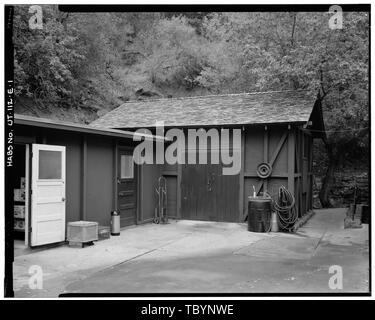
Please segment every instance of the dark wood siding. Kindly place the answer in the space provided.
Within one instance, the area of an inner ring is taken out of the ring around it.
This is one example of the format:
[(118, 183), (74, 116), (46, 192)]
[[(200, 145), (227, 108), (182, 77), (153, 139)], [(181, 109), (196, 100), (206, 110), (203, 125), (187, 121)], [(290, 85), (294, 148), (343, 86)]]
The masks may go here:
[(148, 222), (152, 221), (155, 212), (155, 208), (157, 200), (155, 189), (157, 185), (157, 181), (160, 176), (162, 172), (162, 166), (158, 165), (145, 164), (141, 166), (140, 171), (140, 178), (141, 182), (140, 187), (141, 193), (139, 196), (140, 201), (138, 211), (139, 209), (139, 222)]
[[(115, 209), (116, 204), (115, 187), (116, 183), (115, 176), (115, 164), (116, 146), (120, 144), (132, 148), (134, 142), (129, 139), (122, 139), (47, 128), (20, 125), (16, 125), (16, 140), (20, 142), (59, 145), (66, 146), (66, 221), (89, 220), (98, 222), (102, 225), (110, 226), (110, 212)], [(138, 199), (142, 199), (142, 210), (137, 208), (138, 223), (153, 217), (156, 200), (154, 191), (157, 179), (162, 172), (157, 165), (145, 165), (136, 172), (142, 177), (142, 186), (138, 185)]]
[(167, 182), (167, 213), (169, 217), (173, 218), (177, 218), (177, 176), (166, 176)]
[(102, 225), (109, 225), (110, 221), (110, 214), (113, 209), (113, 199), (114, 195), (113, 184), (114, 175), (113, 158), (114, 155), (113, 146), (110, 139), (98, 137), (89, 137), (87, 140), (87, 158), (86, 181), (86, 220), (99, 222)]
[[(268, 192), (271, 196), (276, 197), (279, 187), (283, 185), (288, 188), (288, 128), (285, 126), (279, 126), (273, 127), (262, 126), (258, 127), (250, 127), (246, 129), (243, 135), (244, 139), (244, 147), (245, 151), (244, 164), (244, 185), (243, 208), (242, 221), (247, 216), (248, 204), (248, 197), (253, 195), (254, 187), (258, 195), (263, 192)], [(270, 177), (266, 179), (260, 179), (257, 175), (257, 166), (263, 162), (272, 163), (272, 173)]]
[(182, 166), (181, 191), (181, 214), (183, 219), (204, 220), (214, 221), (237, 222), (239, 217), (238, 210), (239, 200), (239, 175), (223, 175), (221, 164), (186, 164)]

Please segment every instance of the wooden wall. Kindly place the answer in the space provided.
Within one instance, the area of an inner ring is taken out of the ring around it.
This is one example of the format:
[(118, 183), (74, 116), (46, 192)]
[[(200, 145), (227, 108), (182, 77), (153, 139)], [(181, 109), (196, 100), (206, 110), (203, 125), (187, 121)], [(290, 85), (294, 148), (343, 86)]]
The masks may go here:
[[(285, 126), (266, 126), (255, 128), (248, 128), (245, 132), (244, 180), (243, 215), (245, 218), (247, 214), (247, 197), (253, 194), (253, 186), (255, 186), (257, 193), (266, 192), (270, 194), (274, 199), (277, 199), (277, 193), (280, 186), (284, 186), (294, 194), (297, 209), (299, 217), (303, 216), (308, 211), (312, 209), (312, 186), (313, 182), (312, 167), (312, 148), (313, 138), (302, 129)], [(270, 177), (266, 179), (260, 179), (256, 173), (256, 168), (262, 162), (267, 162), (272, 164), (272, 173)]]
[(114, 163), (114, 155), (112, 139), (101, 137), (93, 137), (91, 136), (86, 138), (87, 151), (86, 160), (86, 166), (84, 176), (86, 188), (85, 192), (86, 195), (82, 201), (85, 201), (84, 220), (99, 222), (100, 225), (110, 225), (111, 211), (114, 210), (113, 203), (113, 198), (115, 194), (114, 185), (113, 181), (115, 174), (113, 163)]
[(300, 216), (301, 216), (310, 210), (312, 210), (313, 196), (312, 190), (313, 186), (313, 177), (312, 168), (313, 154), (312, 150), (313, 140), (312, 136), (306, 131), (302, 129), (298, 129), (296, 132), (296, 181), (296, 196), (297, 206), (299, 210)]
[[(66, 222), (81, 220), (95, 221), (102, 225), (110, 225), (110, 214), (116, 207), (116, 149), (118, 145), (134, 147), (134, 143), (129, 139), (122, 139), (53, 129), (28, 126), (16, 125), (16, 142), (58, 145), (66, 146)], [(152, 165), (144, 165), (139, 167), (137, 172), (139, 180), (138, 191), (138, 223), (150, 221), (153, 217), (156, 203), (155, 188), (157, 180), (161, 173), (160, 166)]]
[(180, 213), (181, 207), (180, 201), (181, 193), (181, 169), (182, 169), (181, 165), (172, 165), (166, 164), (162, 166), (162, 174), (167, 180), (167, 211), (169, 217), (178, 219), (181, 218), (181, 211)]
[[(263, 126), (259, 127), (248, 127), (244, 133), (244, 182), (243, 207), (242, 218), (244, 219), (248, 212), (248, 197), (253, 195), (253, 188), (255, 188), (257, 195), (266, 192), (274, 198), (276, 197), (280, 186), (289, 187), (291, 183), (289, 178), (294, 164), (294, 158), (289, 155), (293, 150), (294, 142), (292, 138), (294, 131), (285, 126)], [(257, 174), (257, 167), (261, 162), (266, 162), (272, 164), (272, 173), (270, 177), (266, 179), (260, 179)]]
[[(238, 202), (239, 212), (236, 221), (243, 222), (247, 214), (248, 197), (253, 195), (253, 185), (258, 195), (263, 192), (269, 193), (272, 197), (276, 199), (280, 186), (284, 186), (294, 194), (296, 201), (296, 205), (299, 216), (304, 215), (307, 211), (312, 209), (312, 185), (313, 181), (311, 169), (312, 169), (312, 137), (306, 134), (300, 128), (286, 125), (280, 125), (276, 126), (251, 126), (243, 128), (241, 152), (242, 150), (242, 159), (241, 172), (239, 176), (239, 197)], [(181, 179), (183, 167), (180, 165), (164, 165), (162, 171), (168, 182), (168, 212), (171, 217), (181, 218)], [(260, 179), (257, 174), (256, 170), (258, 165), (263, 162), (272, 163), (272, 173), (270, 177), (266, 179)]]
[(138, 187), (139, 193), (139, 201), (137, 206), (138, 212), (138, 223), (143, 223), (150, 222), (153, 220), (155, 212), (155, 208), (157, 204), (157, 196), (155, 190), (159, 178), (161, 174), (161, 167), (162, 166), (158, 165), (145, 164), (140, 166), (140, 179), (138, 180), (140, 184)]

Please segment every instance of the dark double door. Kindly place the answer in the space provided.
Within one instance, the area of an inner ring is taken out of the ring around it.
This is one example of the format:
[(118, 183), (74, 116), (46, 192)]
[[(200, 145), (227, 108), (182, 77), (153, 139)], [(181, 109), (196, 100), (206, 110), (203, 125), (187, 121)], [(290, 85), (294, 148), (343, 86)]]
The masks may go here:
[(137, 181), (136, 168), (133, 161), (133, 156), (132, 151), (127, 150), (119, 148), (118, 151), (118, 164), (117, 191), (117, 203), (118, 211), (120, 214), (120, 226), (124, 227), (136, 224), (137, 222)]
[(182, 166), (181, 193), (182, 191), (181, 208), (182, 219), (215, 221), (234, 222), (239, 222), (239, 175), (222, 175), (222, 165), (218, 164), (188, 164)]

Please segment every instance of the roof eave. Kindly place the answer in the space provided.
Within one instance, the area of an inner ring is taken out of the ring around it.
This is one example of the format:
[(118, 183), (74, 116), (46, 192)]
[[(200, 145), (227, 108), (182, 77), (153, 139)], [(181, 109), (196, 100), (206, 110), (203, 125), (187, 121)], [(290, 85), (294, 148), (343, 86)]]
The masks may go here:
[[(175, 124), (177, 125), (165, 125), (164, 128), (166, 129), (177, 128), (197, 128), (220, 127), (250, 127), (270, 125), (278, 125), (283, 126), (288, 125), (292, 125), (296, 126), (306, 124), (306, 121), (286, 121), (282, 122), (274, 122), (252, 123), (246, 123), (236, 124), (230, 123), (216, 124), (209, 124), (199, 125), (195, 124), (181, 125)], [(119, 127), (113, 127), (113, 129), (118, 130), (136, 130), (142, 128), (148, 129), (152, 129), (156, 127), (156, 126), (133, 127), (126, 126), (123, 126)]]
[(136, 136), (144, 137), (145, 140), (165, 141), (165, 138), (153, 135), (144, 134), (140, 134), (129, 131), (122, 131), (115, 129), (103, 129), (81, 125), (77, 125), (65, 123), (61, 123), (49, 121), (45, 119), (31, 119), (26, 116), (19, 115), (15, 115), (15, 124), (20, 125), (39, 127), (61, 130), (84, 133), (115, 137), (128, 139), (132, 139)]

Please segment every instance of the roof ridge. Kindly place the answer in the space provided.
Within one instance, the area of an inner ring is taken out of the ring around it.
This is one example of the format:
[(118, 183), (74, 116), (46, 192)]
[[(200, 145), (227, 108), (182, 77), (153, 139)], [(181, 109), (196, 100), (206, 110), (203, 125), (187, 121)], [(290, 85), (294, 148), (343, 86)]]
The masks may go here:
[(144, 99), (146, 100), (133, 100), (127, 101), (122, 104), (114, 109), (112, 111), (126, 104), (132, 103), (151, 102), (155, 101), (172, 100), (184, 100), (198, 98), (222, 97), (238, 96), (243, 95), (247, 95), (268, 94), (277, 93), (290, 92), (311, 91), (313, 90), (305, 89), (300, 89), (292, 90), (294, 89), (291, 89), (287, 90), (280, 90), (270, 91), (248, 92), (237, 93), (225, 94), (212, 94), (208, 95), (190, 96), (178, 97), (166, 98)]

